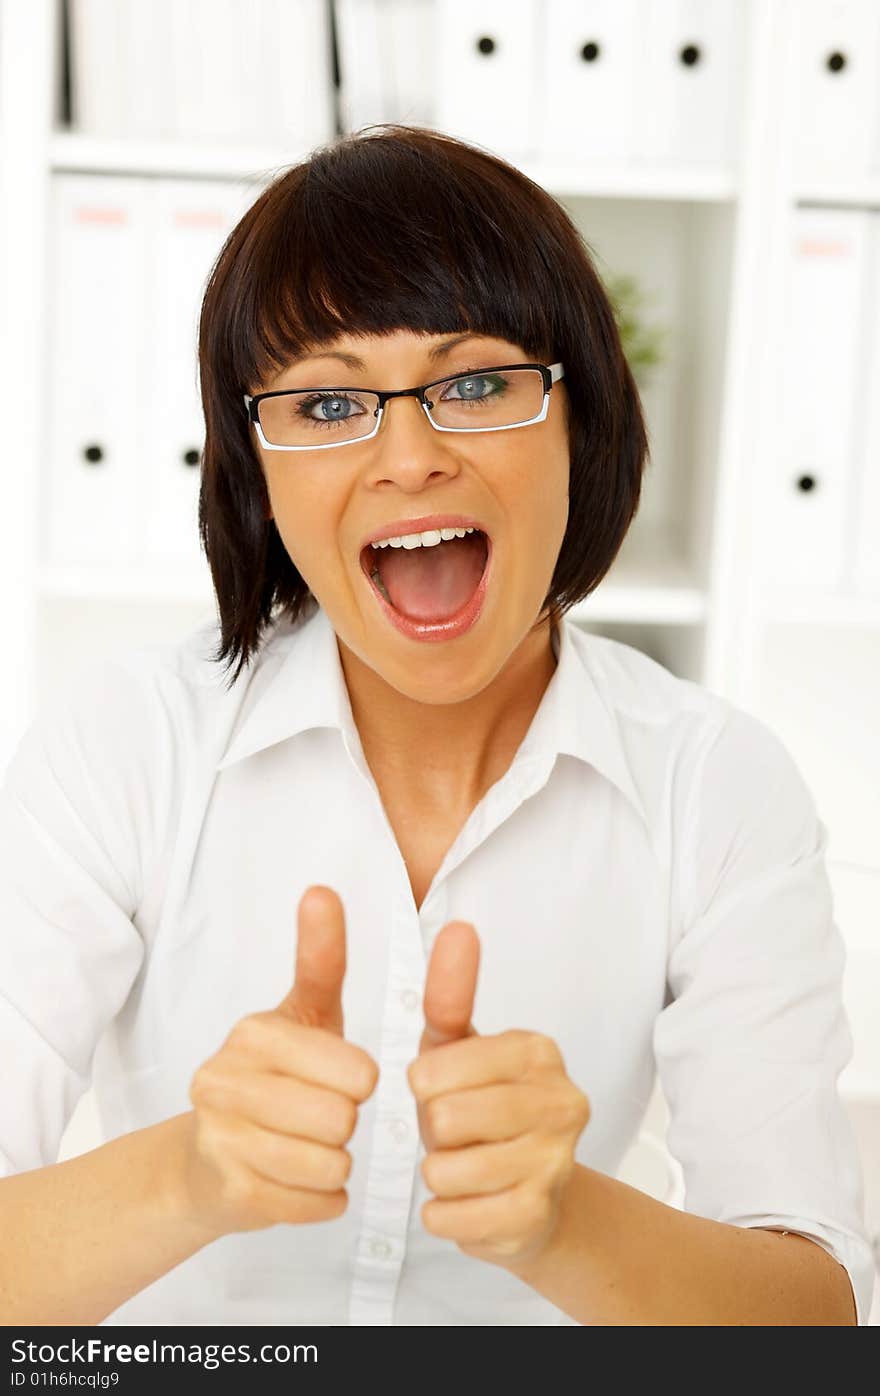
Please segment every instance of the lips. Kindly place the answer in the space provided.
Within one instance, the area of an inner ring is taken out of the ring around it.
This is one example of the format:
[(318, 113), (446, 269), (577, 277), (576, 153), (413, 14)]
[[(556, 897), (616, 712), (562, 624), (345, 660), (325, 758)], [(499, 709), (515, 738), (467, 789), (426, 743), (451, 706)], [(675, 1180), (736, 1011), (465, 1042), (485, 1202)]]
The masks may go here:
[[(472, 628), (482, 612), (492, 571), (493, 549), (489, 535), (479, 528), (479, 534), (485, 548), (485, 558), (480, 579), (473, 593), (455, 614), (433, 620), (422, 620), (406, 615), (387, 600), (377, 586), (372, 575), (377, 568), (376, 554), (369, 543), (363, 547), (360, 556), (360, 565), (371, 591), (383, 614), (397, 630), (408, 638), (434, 642), (457, 638)], [(473, 526), (445, 524), (442, 526)], [(448, 546), (441, 542), (437, 547)]]

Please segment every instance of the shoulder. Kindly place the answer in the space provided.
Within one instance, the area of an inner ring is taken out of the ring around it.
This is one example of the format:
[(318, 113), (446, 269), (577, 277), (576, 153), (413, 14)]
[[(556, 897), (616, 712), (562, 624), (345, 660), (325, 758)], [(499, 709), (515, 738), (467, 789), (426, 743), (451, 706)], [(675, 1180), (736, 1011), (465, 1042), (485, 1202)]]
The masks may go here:
[(722, 867), (742, 844), (766, 856), (788, 857), (816, 837), (816, 814), (812, 794), (783, 738), (761, 719), (708, 687), (677, 676), (657, 660), (630, 645), (573, 627), (572, 644), (612, 719), (615, 732), (653, 828), (667, 831), (670, 855), (692, 868)]
[(589, 632), (572, 623), (568, 631), (573, 652), (588, 683), (597, 694), (609, 716), (635, 782), (642, 787), (646, 802), (653, 803), (650, 786), (659, 786), (680, 796), (696, 777), (704, 753), (738, 711), (725, 697), (701, 684), (674, 674), (666, 665), (637, 647), (610, 637)]
[(168, 800), (194, 762), (209, 766), (219, 758), (228, 724), (232, 723), (254, 675), (285, 633), (285, 627), (272, 628), (251, 664), (232, 685), (226, 667), (215, 659), (220, 640), (218, 621), (203, 620), (176, 640), (132, 645), (81, 663), (52, 692), (41, 694), (35, 715), (19, 741), (5, 771), (5, 785), (25, 803), (63, 791), (76, 792), (76, 800), (117, 812), (150, 814), (150, 808)]

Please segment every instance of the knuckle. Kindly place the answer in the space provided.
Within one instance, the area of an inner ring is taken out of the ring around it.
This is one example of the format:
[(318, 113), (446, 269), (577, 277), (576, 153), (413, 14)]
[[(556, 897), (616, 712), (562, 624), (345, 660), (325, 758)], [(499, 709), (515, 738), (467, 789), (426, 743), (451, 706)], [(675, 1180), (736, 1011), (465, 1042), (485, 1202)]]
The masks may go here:
[(533, 1226), (542, 1227), (550, 1220), (553, 1205), (551, 1197), (546, 1190), (542, 1189), (532, 1197), (529, 1210)]
[(441, 1098), (434, 1098), (426, 1103), (424, 1107), (427, 1125), (432, 1134), (439, 1140), (445, 1137), (449, 1124), (449, 1109), (447, 1103)]
[(436, 1193), (442, 1185), (442, 1167), (441, 1162), (434, 1153), (429, 1153), (422, 1159), (421, 1170), (423, 1179), (428, 1188)]
[(572, 1164), (571, 1149), (565, 1144), (557, 1140), (547, 1151), (542, 1177), (544, 1183), (554, 1186), (567, 1177), (571, 1170)]
[(558, 1046), (552, 1038), (545, 1034), (534, 1032), (529, 1035), (527, 1046), (528, 1059), (531, 1069), (538, 1072), (551, 1068), (558, 1068), (561, 1058)]
[(344, 1149), (325, 1147), (322, 1155), (317, 1161), (317, 1174), (316, 1185), (331, 1194), (338, 1192), (344, 1185), (348, 1179), (351, 1169), (351, 1157)]
[(224, 1173), (223, 1190), (226, 1203), (231, 1206), (251, 1211), (257, 1210), (263, 1197), (263, 1184), (257, 1175), (249, 1169), (236, 1169)]
[(337, 1151), (334, 1161), (334, 1166), (331, 1170), (331, 1180), (336, 1190), (342, 1189), (350, 1177), (352, 1166), (352, 1156), (349, 1151), (342, 1149)]
[(347, 1190), (342, 1188), (327, 1196), (324, 1212), (324, 1219), (329, 1220), (342, 1215), (348, 1210), (349, 1198)]
[(265, 1015), (260, 1012), (244, 1016), (233, 1027), (227, 1040), (230, 1045), (245, 1051), (255, 1050), (264, 1042), (266, 1033)]
[(191, 1081), (189, 1089), (189, 1098), (192, 1104), (197, 1108), (209, 1107), (218, 1108), (222, 1106), (224, 1096), (223, 1085), (217, 1072), (215, 1064), (212, 1060), (201, 1065), (195, 1073)]
[(531, 1059), (530, 1050), (530, 1041), (533, 1035), (532, 1030), (520, 1029), (507, 1029), (499, 1036), (514, 1049), (514, 1054), (520, 1065), (520, 1074), (525, 1074), (529, 1067)]
[(585, 1127), (589, 1120), (591, 1111), (589, 1101), (586, 1094), (574, 1087), (569, 1093), (565, 1105), (565, 1114), (567, 1127), (579, 1132)]
[(359, 1095), (359, 1099), (367, 1099), (372, 1093), (377, 1083), (379, 1072), (378, 1063), (366, 1052), (361, 1054), (362, 1066)]
[(352, 1136), (357, 1120), (357, 1104), (352, 1100), (345, 1097), (339, 1097), (335, 1110), (331, 1127), (334, 1137), (334, 1142), (340, 1144), (344, 1143)]

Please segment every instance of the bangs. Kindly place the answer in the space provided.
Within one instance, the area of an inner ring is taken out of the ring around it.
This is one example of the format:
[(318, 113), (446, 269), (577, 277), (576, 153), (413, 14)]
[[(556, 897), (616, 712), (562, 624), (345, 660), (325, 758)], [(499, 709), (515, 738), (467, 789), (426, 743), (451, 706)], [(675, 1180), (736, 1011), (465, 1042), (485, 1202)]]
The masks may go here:
[[(237, 323), (229, 363), (237, 382), (253, 393), (298, 354), (315, 350), (342, 335), (379, 335), (401, 329), (424, 334), (468, 331), (507, 339), (541, 362), (551, 361), (560, 329), (552, 321), (559, 288), (559, 269), (554, 277), (552, 251), (527, 235), (535, 220), (534, 195), (523, 208), (522, 174), (513, 171), (505, 197), (505, 226), (499, 226), (498, 172), (493, 187), (487, 180), (477, 151), (472, 165), (460, 149), (454, 162), (444, 153), (444, 138), (433, 132), (425, 149), (412, 142), (412, 129), (408, 141), (366, 136), (343, 150), (320, 150), (311, 161), (265, 192), (253, 210), (251, 223), (240, 250), (251, 271), (235, 307)], [(250, 242), (260, 255), (248, 256)]]

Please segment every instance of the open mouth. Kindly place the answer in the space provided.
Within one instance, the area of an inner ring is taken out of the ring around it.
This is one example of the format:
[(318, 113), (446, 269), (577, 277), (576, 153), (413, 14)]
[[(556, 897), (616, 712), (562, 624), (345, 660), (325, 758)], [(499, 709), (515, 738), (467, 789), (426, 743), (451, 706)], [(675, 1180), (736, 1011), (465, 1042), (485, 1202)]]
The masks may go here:
[[(362, 549), (360, 560), (361, 568), (384, 603), (401, 620), (419, 627), (447, 627), (459, 617), (467, 615), (485, 580), (492, 547), (487, 535), (477, 528), (466, 531), (451, 528), (440, 530), (439, 541), (424, 542), (409, 549), (386, 542), (384, 546), (369, 544)], [(437, 537), (437, 530), (425, 535), (432, 540)]]

